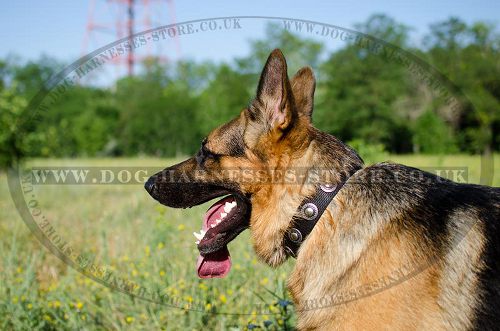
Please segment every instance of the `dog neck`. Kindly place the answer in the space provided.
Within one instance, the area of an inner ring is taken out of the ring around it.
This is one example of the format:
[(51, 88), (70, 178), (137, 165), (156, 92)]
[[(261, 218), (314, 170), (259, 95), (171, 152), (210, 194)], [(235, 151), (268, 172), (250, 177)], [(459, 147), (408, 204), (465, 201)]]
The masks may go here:
[[(268, 165), (269, 174), (273, 169), (298, 171), (292, 179), (291, 184), (285, 180), (268, 185), (260, 185), (251, 198), (252, 208), (250, 224), (253, 247), (258, 256), (266, 263), (272, 266), (277, 266), (283, 263), (287, 258), (283, 243), (284, 234), (290, 226), (290, 221), (305, 198), (313, 195), (316, 189), (315, 183), (310, 180), (318, 170), (325, 177), (316, 178), (316, 182), (338, 184), (342, 181), (342, 174), (351, 174), (363, 167), (363, 163), (360, 157), (351, 149), (336, 138), (313, 127), (309, 127), (306, 133), (308, 143), (304, 145), (291, 156), (287, 153), (276, 153), (276, 160), (272, 165)], [(272, 220), (273, 231), (269, 230), (269, 220)]]
[[(314, 194), (310, 196), (306, 196), (302, 201), (291, 221), (290, 226), (285, 233), (283, 243), (284, 248), (287, 255), (296, 258), (299, 248), (306, 238), (311, 232), (328, 206), (349, 178), (362, 168), (362, 161), (358, 154), (333, 136), (326, 134), (311, 127), (312, 131), (310, 135), (314, 138), (315, 148), (321, 150), (320, 155), (327, 156), (322, 160), (318, 161), (327, 163), (324, 165), (314, 166), (315, 170), (319, 170), (319, 182), (315, 185), (316, 187)], [(331, 159), (330, 164), (324, 161), (329, 158)], [(339, 155), (338, 151), (345, 151)], [(324, 173), (329, 173), (325, 178)], [(330, 151), (336, 151), (335, 155)], [(345, 161), (341, 163), (337, 161), (341, 160)]]
[(316, 191), (313, 196), (308, 197), (304, 199), (298, 208), (290, 223), (291, 225), (285, 233), (283, 244), (286, 252), (288, 256), (296, 258), (299, 249), (301, 245), (314, 228), (326, 209), (333, 199), (341, 189), (346, 181), (352, 174), (347, 175), (343, 175), (341, 181), (337, 183), (321, 183), (317, 184)]
[(326, 210), (305, 243), (301, 246), (294, 269), (289, 277), (288, 286), (300, 318), (303, 322), (313, 315), (329, 314), (324, 316), (325, 321), (337, 319), (346, 323), (354, 323), (357, 318), (380, 308), (377, 302), (396, 303), (400, 300), (407, 300), (403, 293), (413, 293), (414, 286), (432, 280), (434, 269), (429, 267), (417, 277), (403, 284), (409, 288), (403, 292), (399, 286), (376, 295), (372, 305), (365, 306), (372, 294), (379, 288), (383, 288), (394, 281), (396, 283), (421, 265), (425, 265), (430, 257), (430, 246), (415, 241), (414, 232), (397, 230), (390, 224), (398, 219), (401, 205), (395, 207), (390, 200), (379, 199), (376, 205), (363, 206), (363, 197), (366, 197), (370, 188), (366, 167), (349, 178), (343, 187)]

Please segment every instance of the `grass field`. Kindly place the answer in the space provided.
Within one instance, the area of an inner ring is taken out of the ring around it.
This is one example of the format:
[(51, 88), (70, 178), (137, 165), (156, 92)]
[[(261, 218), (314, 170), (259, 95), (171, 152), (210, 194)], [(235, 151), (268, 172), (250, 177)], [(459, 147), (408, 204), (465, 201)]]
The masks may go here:
[[(98, 330), (110, 329), (139, 330), (242, 330), (256, 328), (274, 330), (290, 329), (294, 322), (293, 307), (289, 305), (285, 285), (287, 274), (293, 265), (293, 260), (275, 271), (259, 262), (252, 251), (247, 230), (230, 244), (233, 267), (227, 278), (214, 280), (200, 280), (196, 277), (195, 268), (197, 253), (192, 232), (199, 230), (203, 213), (208, 205), (185, 210), (176, 210), (163, 207), (151, 199), (140, 185), (45, 185), (35, 187), (35, 192), (43, 213), (60, 236), (71, 244), (76, 252), (92, 258), (93, 262), (109, 274), (117, 275), (133, 284), (157, 291), (174, 299), (175, 308), (148, 302), (117, 292), (97, 283), (68, 266), (52, 254), (36, 240), (17, 212), (10, 196), (5, 173), (0, 173), (0, 253), (2, 261), (0, 265), (0, 329), (30, 330), (73, 329)], [(461, 155), (447, 156), (390, 156), (372, 157), (367, 163), (386, 159), (418, 167), (468, 167), (468, 182), (479, 183), (482, 162), (479, 157)], [(117, 166), (164, 167), (174, 160), (146, 159), (132, 159), (54, 160), (32, 160), (28, 166)], [(500, 154), (494, 157), (494, 186), (500, 186)]]

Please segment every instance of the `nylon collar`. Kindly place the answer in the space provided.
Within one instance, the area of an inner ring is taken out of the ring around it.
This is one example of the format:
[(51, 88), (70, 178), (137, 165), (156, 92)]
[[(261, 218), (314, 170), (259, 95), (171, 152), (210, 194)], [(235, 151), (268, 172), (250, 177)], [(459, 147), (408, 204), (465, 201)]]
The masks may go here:
[(304, 199), (292, 219), (291, 225), (286, 231), (283, 244), (287, 255), (296, 258), (299, 248), (313, 229), (330, 203), (340, 190), (350, 176), (346, 176), (337, 184), (320, 184), (316, 187), (316, 191), (313, 196)]

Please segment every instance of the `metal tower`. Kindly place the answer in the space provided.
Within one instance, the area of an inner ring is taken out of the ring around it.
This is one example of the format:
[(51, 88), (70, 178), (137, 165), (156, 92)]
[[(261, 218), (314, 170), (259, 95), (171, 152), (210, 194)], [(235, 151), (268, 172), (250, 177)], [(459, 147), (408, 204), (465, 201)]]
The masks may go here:
[[(82, 51), (84, 55), (95, 49), (113, 41), (133, 35), (135, 33), (151, 29), (152, 27), (170, 24), (174, 24), (176, 20), (175, 13), (174, 0), (90, 0), (89, 5), (88, 16), (85, 35), (83, 40)], [(149, 42), (144, 50), (135, 51), (131, 48), (126, 57), (117, 57), (111, 62), (116, 65), (117, 76), (123, 75), (123, 67), (127, 68), (125, 73), (131, 77), (134, 73), (135, 64), (149, 57), (153, 56), (165, 62), (167, 58), (165, 55), (166, 49), (162, 51), (161, 47), (168, 48), (175, 51), (176, 55), (180, 56), (180, 48), (178, 39), (174, 37), (173, 44), (161, 45), (156, 45), (155, 50)]]

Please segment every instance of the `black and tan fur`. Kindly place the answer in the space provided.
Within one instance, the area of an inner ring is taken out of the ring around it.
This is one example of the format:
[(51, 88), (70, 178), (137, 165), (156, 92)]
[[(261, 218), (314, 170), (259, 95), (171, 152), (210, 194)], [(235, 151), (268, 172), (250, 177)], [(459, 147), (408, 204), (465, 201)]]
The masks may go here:
[[(397, 164), (381, 163), (366, 167), (355, 152), (336, 138), (313, 127), (311, 121), (315, 80), (311, 69), (307, 67), (300, 70), (292, 79), (288, 79), (285, 59), (278, 49), (271, 54), (263, 70), (255, 99), (234, 119), (211, 132), (197, 155), (152, 177), (148, 189), (155, 199), (171, 207), (189, 207), (226, 194), (236, 194), (246, 199), (251, 209), (249, 223), (254, 250), (263, 261), (274, 267), (287, 260), (283, 245), (283, 237), (297, 208), (303, 199), (314, 191), (314, 186), (304, 180), (295, 184), (242, 180), (237, 171), (224, 174), (224, 169), (250, 170), (269, 180), (276, 170), (297, 169), (330, 169), (329, 176), (340, 181), (340, 173), (353, 173), (329, 206), (299, 251), (293, 272), (289, 276), (288, 287), (295, 304), (300, 330), (500, 330), (500, 232), (498, 222), (500, 218), (500, 189), (474, 185), (458, 184), (416, 169)], [(371, 284), (386, 278), (404, 266), (421, 270), (405, 280), (370, 295), (360, 295), (352, 300), (310, 309), (310, 303)], [(166, 173), (183, 176), (184, 181), (160, 181)]]

